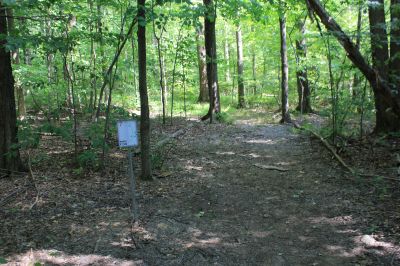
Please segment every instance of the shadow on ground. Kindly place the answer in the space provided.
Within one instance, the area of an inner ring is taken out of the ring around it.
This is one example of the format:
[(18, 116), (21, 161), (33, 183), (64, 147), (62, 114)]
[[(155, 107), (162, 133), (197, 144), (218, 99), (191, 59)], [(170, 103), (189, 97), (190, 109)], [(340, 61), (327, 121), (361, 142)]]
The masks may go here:
[[(129, 210), (129, 184), (122, 159), (113, 165), (103, 174), (93, 173), (86, 179), (75, 179), (63, 175), (63, 169), (46, 172), (38, 182), (41, 193), (37, 204), (30, 209), (30, 204), (24, 198), (32, 198), (33, 192), (29, 190), (24, 192), (24, 197), (2, 207), (0, 230), (0, 257), (5, 257), (11, 265), (23, 265), (38, 262), (48, 265), (395, 265), (400, 263), (399, 245), (380, 236), (367, 234), (370, 228), (363, 214), (368, 211), (364, 203), (367, 197), (320, 148), (307, 137), (294, 134), (290, 127), (282, 125), (268, 125), (262, 126), (245, 122), (233, 125), (195, 123), (188, 133), (174, 144), (162, 171), (164, 177), (155, 182), (139, 184), (140, 222), (132, 225)], [(22, 183), (17, 179), (4, 180), (9, 186)], [(116, 152), (113, 156), (123, 158), (123, 154)], [(53, 157), (55, 165), (58, 157)]]

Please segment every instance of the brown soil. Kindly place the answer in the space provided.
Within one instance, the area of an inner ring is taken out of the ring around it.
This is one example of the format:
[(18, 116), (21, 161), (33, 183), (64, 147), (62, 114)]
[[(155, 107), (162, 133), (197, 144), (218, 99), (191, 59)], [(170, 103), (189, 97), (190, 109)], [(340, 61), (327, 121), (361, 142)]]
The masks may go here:
[[(48, 137), (39, 151), (32, 153), (34, 176), (39, 194), (32, 188), (24, 175), (1, 179), (0, 185), (0, 259), (5, 258), (9, 265), (25, 265), (39, 262), (46, 265), (400, 265), (399, 227), (399, 198), (394, 187), (397, 181), (383, 179), (359, 178), (346, 174), (317, 140), (295, 133), (290, 126), (274, 124), (258, 125), (244, 120), (234, 125), (195, 123), (186, 134), (166, 149), (162, 170), (157, 171), (158, 181), (139, 184), (140, 221), (133, 225), (130, 214), (129, 183), (126, 173), (125, 153), (115, 149), (111, 152), (106, 172), (73, 173), (68, 161), (72, 150), (55, 137)], [(180, 125), (165, 129), (155, 128), (156, 135), (173, 133)]]

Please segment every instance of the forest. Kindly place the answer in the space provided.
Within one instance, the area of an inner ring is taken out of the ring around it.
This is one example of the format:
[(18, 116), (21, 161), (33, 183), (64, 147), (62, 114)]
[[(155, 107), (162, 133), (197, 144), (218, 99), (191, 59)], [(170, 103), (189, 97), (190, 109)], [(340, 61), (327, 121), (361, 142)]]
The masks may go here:
[[(0, 0), (0, 264), (15, 265), (400, 265), (400, 14), (400, 0), (114, 0)], [(131, 122), (135, 126), (128, 131), (136, 144), (123, 146), (121, 127)]]

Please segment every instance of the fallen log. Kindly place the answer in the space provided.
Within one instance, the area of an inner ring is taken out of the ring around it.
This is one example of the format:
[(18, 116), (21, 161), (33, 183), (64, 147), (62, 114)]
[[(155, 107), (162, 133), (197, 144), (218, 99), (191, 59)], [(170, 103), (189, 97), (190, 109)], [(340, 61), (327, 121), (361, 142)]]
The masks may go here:
[(193, 122), (192, 124), (190, 124), (184, 128), (178, 130), (172, 134), (164, 138), (156, 143), (152, 148), (156, 150), (169, 143), (174, 139), (175, 139), (185, 134), (188, 130), (194, 126)]
[(261, 169), (270, 170), (274, 170), (278, 171), (283, 172), (289, 171), (289, 169), (287, 169), (275, 166), (269, 165), (257, 164), (255, 164), (253, 165)]

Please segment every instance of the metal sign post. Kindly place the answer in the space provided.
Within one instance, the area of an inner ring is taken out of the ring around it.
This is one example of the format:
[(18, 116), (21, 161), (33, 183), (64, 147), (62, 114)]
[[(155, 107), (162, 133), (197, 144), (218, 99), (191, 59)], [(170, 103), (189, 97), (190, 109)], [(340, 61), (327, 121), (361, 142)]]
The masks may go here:
[(131, 210), (134, 220), (138, 221), (138, 204), (136, 198), (136, 179), (134, 175), (133, 164), (133, 160), (132, 149), (138, 145), (137, 120), (127, 120), (123, 121), (117, 121), (118, 137), (118, 143), (120, 148), (128, 148), (128, 172), (130, 179), (132, 204), (132, 208)]

